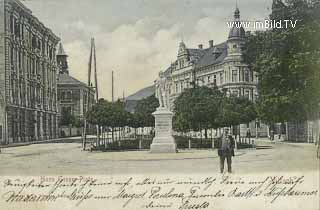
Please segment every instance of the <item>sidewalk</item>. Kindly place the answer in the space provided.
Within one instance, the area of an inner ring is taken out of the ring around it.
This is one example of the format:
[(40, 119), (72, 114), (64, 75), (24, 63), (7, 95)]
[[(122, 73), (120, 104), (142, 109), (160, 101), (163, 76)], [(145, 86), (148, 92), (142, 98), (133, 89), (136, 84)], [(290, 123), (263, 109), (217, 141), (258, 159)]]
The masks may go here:
[(11, 143), (6, 145), (0, 145), (0, 149), (3, 148), (18, 147), (22, 146), (26, 146), (36, 144), (53, 143), (68, 143), (77, 141), (81, 140), (81, 136), (79, 137), (73, 137), (61, 138), (45, 140), (36, 141), (26, 142)]
[(289, 141), (285, 141), (282, 139), (278, 140), (280, 139), (276, 138), (272, 141), (268, 138), (266, 137), (262, 138), (257, 138), (259, 139), (253, 138), (256, 144), (257, 143), (261, 143), (278, 144), (285, 144), (297, 146), (315, 146), (315, 143), (299, 142)]

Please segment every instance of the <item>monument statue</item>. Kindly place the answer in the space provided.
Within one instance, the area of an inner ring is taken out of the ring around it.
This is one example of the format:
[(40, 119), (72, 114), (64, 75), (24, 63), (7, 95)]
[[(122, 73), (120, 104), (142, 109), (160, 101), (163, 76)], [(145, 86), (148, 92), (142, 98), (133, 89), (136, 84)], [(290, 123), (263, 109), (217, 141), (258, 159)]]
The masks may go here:
[(156, 91), (156, 97), (158, 98), (160, 106), (157, 109), (153, 114), (155, 118), (155, 136), (151, 145), (150, 150), (153, 153), (173, 153), (177, 152), (177, 147), (174, 139), (172, 135), (172, 121), (173, 113), (169, 110), (168, 105), (168, 96), (166, 86), (167, 81), (165, 77), (163, 72), (159, 72), (159, 78), (155, 81)]
[(167, 82), (166, 77), (165, 77), (163, 72), (161, 71), (160, 70), (159, 77), (156, 81), (156, 97), (158, 98), (159, 102), (161, 108), (165, 108), (168, 109), (168, 105), (167, 103), (168, 97), (166, 89), (166, 84)]

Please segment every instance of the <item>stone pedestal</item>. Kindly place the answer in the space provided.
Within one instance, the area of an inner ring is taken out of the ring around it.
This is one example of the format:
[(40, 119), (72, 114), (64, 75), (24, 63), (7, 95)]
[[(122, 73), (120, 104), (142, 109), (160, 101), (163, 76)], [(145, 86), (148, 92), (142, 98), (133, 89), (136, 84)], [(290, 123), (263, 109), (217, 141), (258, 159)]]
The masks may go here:
[(177, 147), (174, 139), (172, 135), (172, 121), (173, 113), (165, 108), (161, 108), (159, 107), (153, 114), (155, 117), (155, 136), (151, 145), (150, 150), (151, 153), (176, 153), (177, 151)]

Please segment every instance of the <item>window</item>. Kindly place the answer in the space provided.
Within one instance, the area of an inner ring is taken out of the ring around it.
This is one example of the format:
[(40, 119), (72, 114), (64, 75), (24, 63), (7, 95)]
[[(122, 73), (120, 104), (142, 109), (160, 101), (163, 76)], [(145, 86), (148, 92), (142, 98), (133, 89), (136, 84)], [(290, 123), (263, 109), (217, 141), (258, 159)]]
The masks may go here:
[(224, 80), (223, 73), (222, 71), (220, 74), (220, 84), (223, 84)]
[(238, 70), (232, 70), (232, 82), (237, 82), (238, 76)]
[(20, 37), (20, 24), (18, 20), (16, 18), (14, 21), (14, 32), (15, 36)]
[(209, 76), (207, 78), (209, 84), (211, 81), (211, 76)]
[(216, 75), (213, 76), (213, 82), (215, 86), (217, 84), (216, 79)]
[(245, 98), (248, 98), (249, 100), (250, 96), (250, 92), (251, 91), (247, 90), (245, 92), (245, 96), (244, 94)]
[(236, 43), (235, 45), (234, 43), (233, 48), (236, 49), (237, 47)]
[(11, 68), (15, 67), (14, 66), (14, 62), (15, 64), (14, 59), (14, 50), (13, 46), (11, 46), (10, 51), (10, 56), (11, 64)]
[(244, 71), (244, 80), (245, 82), (249, 82), (250, 78), (249, 75), (249, 71)]
[(12, 14), (10, 17), (10, 30), (12, 35), (14, 32), (14, 26), (15, 20)]
[(239, 92), (237, 90), (233, 90), (231, 93), (232, 96), (238, 97), (239, 95), (238, 96)]

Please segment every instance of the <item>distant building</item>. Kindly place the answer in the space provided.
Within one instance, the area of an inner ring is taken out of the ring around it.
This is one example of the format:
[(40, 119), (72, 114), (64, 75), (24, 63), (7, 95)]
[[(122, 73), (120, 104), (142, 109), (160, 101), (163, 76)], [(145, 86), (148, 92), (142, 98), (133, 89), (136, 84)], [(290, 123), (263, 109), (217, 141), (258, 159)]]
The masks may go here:
[(4, 144), (56, 138), (58, 133), (58, 125), (57, 90), (57, 74), (58, 69), (55, 58), (56, 46), (60, 39), (48, 28), (35, 17), (30, 10), (17, 0), (0, 0), (0, 103), (0, 143)]
[[(84, 116), (87, 111), (87, 97), (89, 97), (89, 108), (94, 102), (94, 96), (95, 92), (93, 88), (78, 80), (70, 75), (69, 76), (68, 59), (67, 61), (68, 56), (65, 52), (61, 43), (60, 42), (59, 48), (57, 54), (57, 62), (60, 69), (58, 76), (58, 101), (60, 109), (61, 117), (62, 119), (64, 113), (68, 113), (73, 116), (80, 120), (80, 121), (84, 119)], [(81, 132), (79, 128), (73, 128), (70, 133), (70, 128), (64, 129), (62, 126), (62, 130), (66, 130), (68, 131), (63, 131), (67, 136), (72, 135), (79, 135)]]
[[(255, 101), (258, 96), (258, 92), (257, 88), (258, 80), (257, 73), (248, 68), (248, 65), (243, 62), (242, 55), (242, 48), (245, 42), (246, 33), (244, 29), (245, 28), (233, 26), (230, 30), (227, 40), (225, 42), (217, 44), (210, 40), (207, 49), (201, 44), (196, 48), (188, 48), (184, 42), (182, 41), (179, 46), (177, 58), (164, 72), (167, 82), (166, 86), (169, 97), (168, 105), (173, 109), (173, 102), (184, 90), (193, 86), (192, 84), (195, 80), (197, 86), (205, 86), (212, 87), (216, 86), (221, 90), (226, 91), (227, 95), (246, 97), (250, 100)], [(255, 135), (256, 127), (254, 126), (258, 126), (258, 134), (261, 136), (267, 136), (267, 127), (259, 123), (253, 122), (247, 125), (241, 125), (241, 135), (245, 135), (247, 128), (250, 128), (252, 135)], [(234, 21), (236, 22), (240, 21), (240, 12), (237, 7), (234, 13)]]

